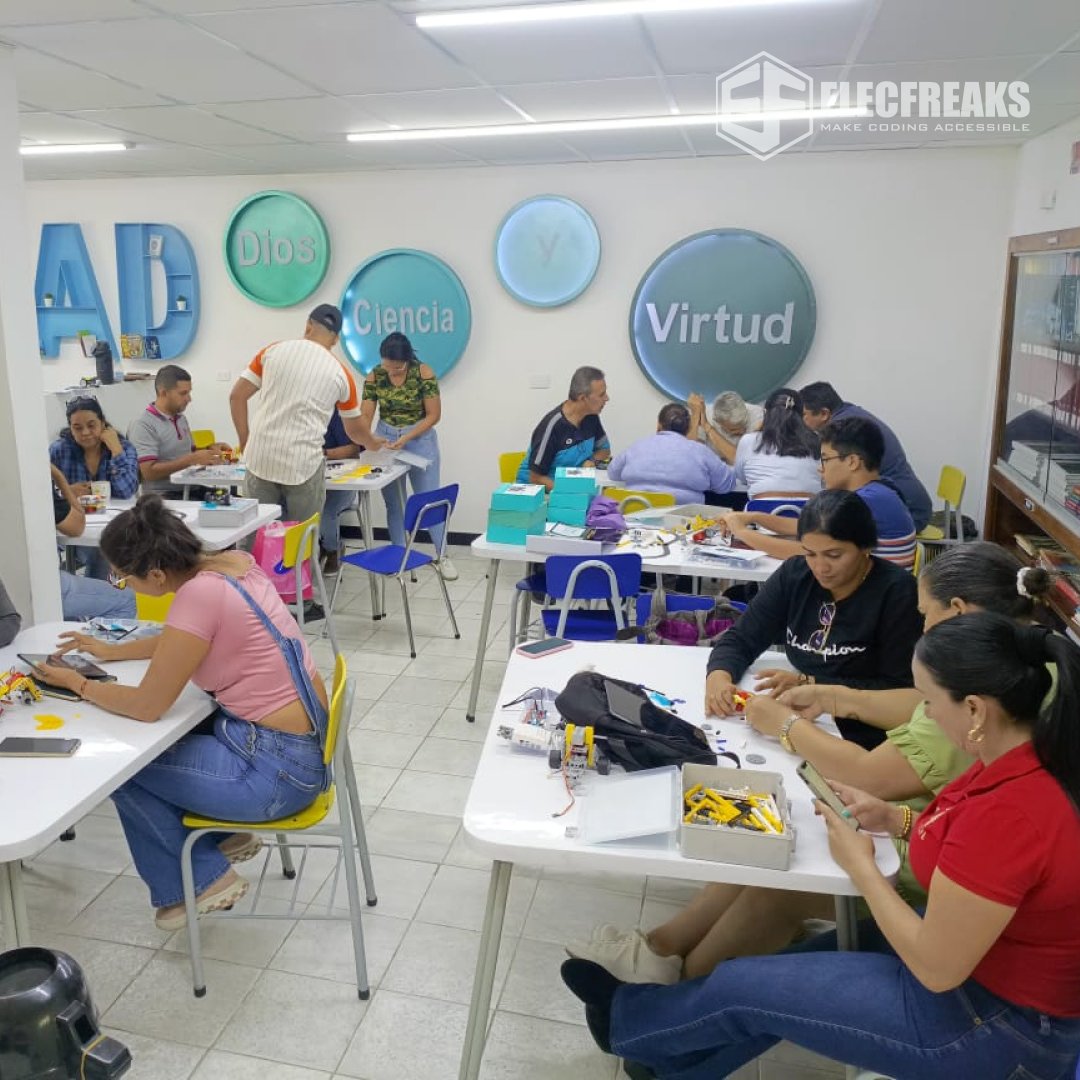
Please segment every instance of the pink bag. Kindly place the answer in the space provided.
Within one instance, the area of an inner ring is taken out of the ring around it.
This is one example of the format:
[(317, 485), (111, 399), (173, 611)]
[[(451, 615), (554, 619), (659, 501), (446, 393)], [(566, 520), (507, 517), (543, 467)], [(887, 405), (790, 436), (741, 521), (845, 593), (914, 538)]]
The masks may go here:
[[(298, 523), (276, 521), (262, 527), (256, 532), (252, 553), (257, 564), (271, 580), (283, 601), (290, 604), (296, 602), (296, 572), (294, 567), (287, 570), (283, 567), (284, 539), (287, 529)], [(310, 562), (305, 561), (302, 567), (301, 576), (303, 596), (305, 600), (313, 598)]]

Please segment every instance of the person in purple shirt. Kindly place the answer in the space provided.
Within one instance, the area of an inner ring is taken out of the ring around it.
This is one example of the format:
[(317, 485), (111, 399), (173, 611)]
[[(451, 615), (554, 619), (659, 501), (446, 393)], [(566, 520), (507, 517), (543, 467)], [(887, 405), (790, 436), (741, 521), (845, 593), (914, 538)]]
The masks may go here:
[(691, 418), (689, 410), (683, 404), (669, 403), (660, 410), (656, 433), (638, 441), (614, 457), (608, 468), (608, 476), (630, 488), (671, 493), (679, 503), (701, 503), (705, 491), (725, 493), (731, 490), (735, 482), (735, 471), (705, 445), (689, 437)]
[(856, 417), (871, 421), (879, 427), (884, 438), (885, 448), (880, 467), (881, 478), (895, 488), (905, 503), (913, 519), (916, 531), (922, 531), (930, 521), (932, 513), (931, 497), (910, 466), (903, 448), (895, 433), (879, 419), (864, 408), (844, 401), (829, 382), (814, 382), (802, 388), (803, 416), (805, 424), (815, 431), (819, 431), (832, 421)]

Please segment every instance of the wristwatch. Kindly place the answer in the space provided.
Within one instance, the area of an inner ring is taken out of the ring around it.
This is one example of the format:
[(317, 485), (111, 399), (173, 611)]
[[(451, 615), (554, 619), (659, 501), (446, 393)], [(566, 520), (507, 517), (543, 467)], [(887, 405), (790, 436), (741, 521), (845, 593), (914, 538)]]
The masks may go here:
[(797, 714), (792, 713), (784, 722), (779, 733), (779, 740), (785, 751), (793, 754), (797, 752), (794, 747), (790, 737), (790, 733), (793, 726), (801, 717)]

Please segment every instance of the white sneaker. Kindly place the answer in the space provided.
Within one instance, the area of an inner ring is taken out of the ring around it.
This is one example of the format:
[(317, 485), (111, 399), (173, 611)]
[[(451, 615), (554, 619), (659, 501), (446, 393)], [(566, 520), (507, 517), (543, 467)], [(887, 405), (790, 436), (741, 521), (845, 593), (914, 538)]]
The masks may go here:
[(448, 555), (444, 555), (440, 561), (439, 567), (442, 578), (446, 581), (453, 581), (458, 579), (459, 574)]
[(564, 949), (572, 958), (589, 960), (601, 966), (622, 982), (672, 985), (680, 980), (683, 962), (679, 956), (663, 957), (652, 950), (645, 935), (639, 930), (625, 931), (609, 924), (598, 927), (590, 941), (569, 943)]

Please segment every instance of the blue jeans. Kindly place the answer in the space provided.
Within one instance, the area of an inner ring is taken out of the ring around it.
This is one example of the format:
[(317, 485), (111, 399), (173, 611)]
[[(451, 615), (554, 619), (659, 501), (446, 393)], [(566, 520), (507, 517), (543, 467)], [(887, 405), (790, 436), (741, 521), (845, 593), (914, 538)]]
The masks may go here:
[(323, 550), (329, 552), (337, 552), (340, 546), (339, 521), (341, 514), (356, 505), (357, 492), (327, 487), (320, 523), (320, 545)]
[(663, 1080), (715, 1080), (730, 1074), (783, 1039), (838, 1060), (903, 1080), (954, 1080), (960, 1076), (992, 1080), (1055, 1080), (1073, 1076), (1080, 1045), (1080, 1019), (1054, 1018), (1008, 1003), (970, 979), (955, 990), (937, 994), (924, 988), (881, 938), (866, 944), (879, 951), (845, 952), (796, 952), (724, 961), (708, 977), (668, 987), (628, 984), (616, 992), (611, 1017), (612, 1051), (648, 1066)]
[[(149, 888), (154, 908), (182, 903), (183, 895), (180, 865), (182, 847), (189, 831), (181, 822), (185, 812), (237, 821), (261, 822), (297, 812), (313, 802), (324, 786), (325, 769), (317, 733), (290, 734), (238, 719), (221, 710), (212, 720), (213, 734), (191, 733), (182, 739), (112, 793), (137, 871)], [(196, 895), (202, 892), (228, 871), (229, 863), (218, 849), (214, 834), (206, 834), (193, 845), (192, 856)]]
[[(406, 444), (405, 449), (427, 459), (432, 463), (425, 469), (413, 465), (408, 468), (407, 477), (414, 493), (432, 491), (440, 486), (440, 458), (437, 434), (434, 429), (430, 429)], [(392, 543), (402, 547), (406, 541), (404, 523), (404, 508), (401, 501), (401, 483), (395, 482), (384, 488), (382, 493), (386, 508), (388, 529)], [(375, 434), (392, 442), (411, 429), (410, 427), (396, 428), (379, 420)], [(444, 525), (433, 525), (428, 530), (437, 551), (441, 551), (444, 529)]]
[(131, 590), (120, 590), (104, 581), (93, 578), (74, 575), (61, 569), (60, 576), (63, 618), (68, 621), (81, 621), (97, 617), (106, 618), (136, 618), (136, 594)]

